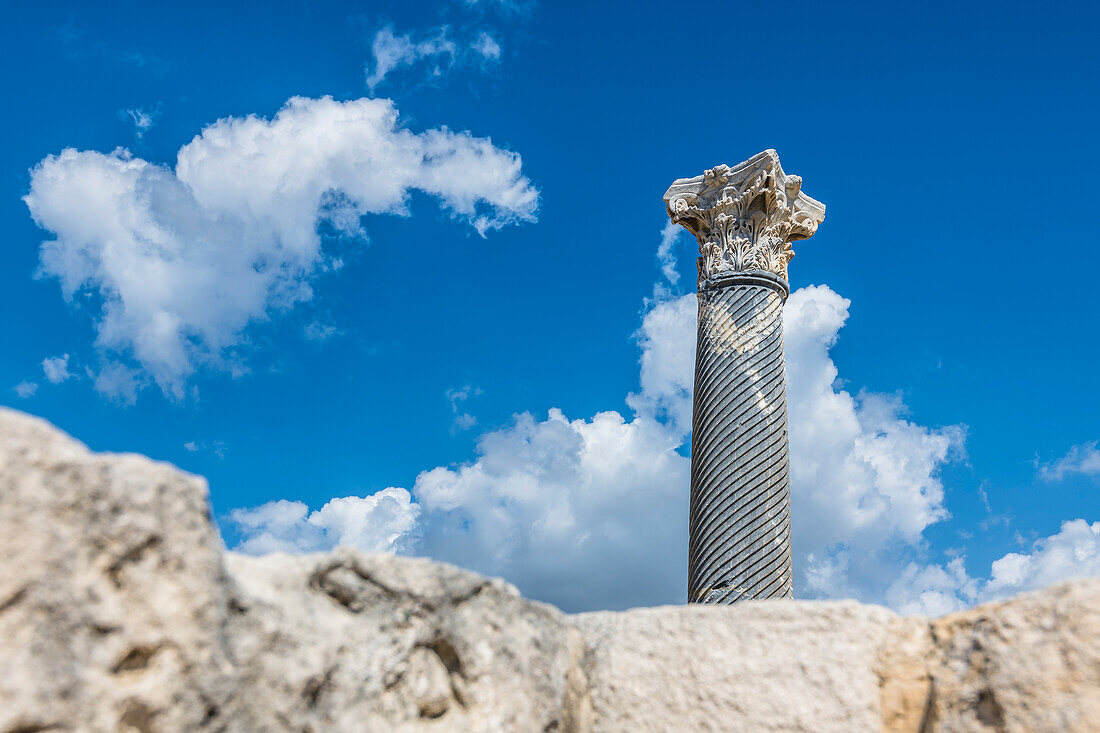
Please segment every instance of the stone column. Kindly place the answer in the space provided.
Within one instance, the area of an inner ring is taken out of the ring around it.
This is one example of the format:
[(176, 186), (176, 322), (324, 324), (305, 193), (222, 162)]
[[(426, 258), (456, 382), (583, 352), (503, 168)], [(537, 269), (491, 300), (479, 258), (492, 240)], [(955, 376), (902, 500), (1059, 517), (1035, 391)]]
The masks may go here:
[(676, 180), (664, 196), (670, 218), (690, 231), (699, 241), (698, 278), (699, 317), (693, 409), (688, 602), (721, 603), (792, 596), (789, 460), (782, 322), (782, 307), (789, 293), (786, 267), (793, 254), (790, 242), (811, 237), (824, 217), (825, 205), (801, 193), (801, 177), (784, 174), (775, 150), (767, 150), (733, 167), (721, 165), (694, 178)]

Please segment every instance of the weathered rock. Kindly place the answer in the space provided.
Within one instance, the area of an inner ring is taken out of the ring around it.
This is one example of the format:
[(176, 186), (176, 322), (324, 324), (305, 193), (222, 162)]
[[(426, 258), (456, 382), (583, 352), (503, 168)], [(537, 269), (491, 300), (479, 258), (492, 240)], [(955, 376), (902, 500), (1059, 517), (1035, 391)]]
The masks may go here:
[(237, 605), (227, 634), (238, 667), (238, 686), (254, 701), (240, 712), (246, 729), (337, 730), (419, 729), (421, 725), (443, 723), (455, 730), (551, 730), (562, 727), (569, 715), (569, 670), (581, 657), (580, 637), (556, 608), (523, 600), (511, 585), (427, 560), (361, 554), (343, 549), (330, 554), (299, 557), (276, 555), (259, 558), (228, 554), (227, 563), (238, 584), (232, 597)]
[(877, 652), (887, 640), (891, 612), (881, 607), (861, 605), (855, 602), (819, 603), (777, 600), (745, 605), (639, 609), (624, 613), (601, 612), (575, 617), (588, 649), (586, 671), (595, 719), (612, 730), (641, 730), (654, 720), (668, 721), (687, 730), (726, 729), (764, 731), (851, 731), (879, 729), (879, 681), (875, 669)]
[(766, 731), (1028, 731), (1095, 730), (1100, 719), (1100, 580), (1080, 581), (936, 620), (898, 617), (886, 609), (849, 602), (776, 601), (725, 607), (670, 607), (568, 616), (547, 605), (521, 599), (513, 587), (441, 563), (342, 550), (325, 554), (252, 558), (224, 552), (210, 520), (204, 481), (139, 456), (94, 454), (41, 420), (0, 408), (0, 733), (48, 730), (153, 731), (533, 730), (540, 731), (723, 729)]
[(935, 724), (932, 729), (1034, 731), (1100, 731), (1100, 581), (1091, 580), (1073, 583), (1062, 583), (1040, 592), (1021, 595), (1007, 602), (981, 607), (932, 621), (930, 631), (933, 649), (927, 662), (932, 680), (928, 719)]
[(235, 673), (224, 638), (230, 586), (216, 532), (209, 520), (205, 480), (136, 455), (96, 455), (41, 420), (0, 408), (0, 731), (30, 731), (54, 729), (117, 730), (181, 730), (199, 728), (217, 719), (229, 700)]

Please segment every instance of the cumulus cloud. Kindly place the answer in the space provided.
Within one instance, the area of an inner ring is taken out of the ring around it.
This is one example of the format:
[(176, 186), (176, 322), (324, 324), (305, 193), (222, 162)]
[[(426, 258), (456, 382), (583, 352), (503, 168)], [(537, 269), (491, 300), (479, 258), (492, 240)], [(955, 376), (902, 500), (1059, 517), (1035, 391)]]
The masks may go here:
[(1038, 466), (1038, 477), (1046, 481), (1059, 481), (1072, 474), (1093, 475), (1100, 475), (1100, 448), (1097, 440), (1074, 446), (1064, 456), (1051, 463)]
[(684, 557), (676, 550), (686, 543), (689, 464), (676, 450), (680, 442), (659, 422), (645, 416), (628, 420), (616, 412), (604, 412), (587, 419), (570, 419), (554, 408), (543, 421), (524, 413), (510, 427), (481, 436), (475, 461), (456, 468), (438, 467), (418, 476), (413, 490), (426, 512), (420, 551), (485, 573), (504, 576), (526, 592), (570, 610), (625, 607), (680, 600), (684, 594)]
[(955, 557), (944, 566), (931, 565), (923, 566), (910, 562), (886, 591), (884, 598), (886, 604), (901, 614), (936, 616), (963, 609), (973, 603), (977, 596), (978, 581), (969, 577), (964, 566), (965, 558)]
[(417, 34), (411, 33), (396, 35), (392, 26), (387, 26), (376, 33), (372, 43), (372, 63), (368, 66), (369, 72), (365, 81), (372, 93), (393, 72), (403, 67), (419, 66), (427, 69), (429, 76), (436, 79), (442, 77), (456, 65), (474, 62), (482, 64), (500, 61), (502, 50), (499, 42), (488, 31), (480, 31), (471, 40), (457, 41), (451, 38), (449, 26), (440, 26)]
[(107, 361), (94, 380), (98, 389), (131, 403), (148, 376), (167, 394), (181, 399), (188, 378), (200, 364), (243, 372), (236, 349), (246, 327), (312, 298), (311, 279), (327, 266), (316, 224), (323, 219), (348, 236), (363, 236), (359, 217), (379, 213), (407, 215), (410, 191), (417, 190), (436, 198), (444, 209), (482, 233), (535, 217), (538, 193), (521, 172), (521, 157), (473, 135), (444, 128), (414, 132), (401, 125), (393, 102), (379, 99), (338, 100), (292, 98), (271, 120), (254, 116), (220, 119), (179, 150), (175, 169), (136, 158), (122, 148), (111, 153), (67, 149), (32, 168), (30, 193), (24, 198), (37, 224), (55, 236), (41, 247), (41, 276), (57, 278), (67, 299), (84, 290), (98, 295), (97, 346)]
[(656, 299), (644, 316), (641, 327), (636, 335), (642, 352), (640, 359), (640, 391), (627, 396), (627, 403), (636, 413), (647, 414), (662, 420), (675, 435), (682, 439), (691, 432), (693, 384), (696, 342), (697, 302), (695, 293), (680, 296)]
[(1029, 553), (1007, 553), (992, 563), (988, 578), (972, 578), (966, 573), (963, 557), (952, 559), (946, 566), (910, 564), (886, 592), (886, 601), (900, 612), (907, 614), (937, 615), (976, 603), (998, 600), (1021, 592), (1043, 588), (1057, 581), (1100, 575), (1100, 522), (1090, 523), (1081, 518), (1063, 522), (1057, 534), (1035, 540)]
[(13, 390), (20, 399), (27, 399), (35, 395), (38, 389), (38, 384), (30, 381), (24, 381), (17, 384), (13, 389)]
[(838, 369), (828, 354), (848, 316), (849, 301), (825, 286), (811, 286), (792, 293), (784, 313), (791, 451), (792, 517), (796, 572), (802, 577), (804, 593), (821, 597), (855, 597), (867, 600), (877, 599), (895, 575), (901, 547), (920, 545), (925, 528), (948, 517), (938, 470), (956, 455), (960, 456), (966, 432), (959, 426), (932, 428), (909, 421), (899, 396), (862, 393), (855, 395), (837, 387)]
[(318, 510), (311, 512), (303, 502), (280, 500), (249, 509), (236, 509), (231, 512), (230, 519), (245, 539), (234, 549), (251, 554), (260, 554), (272, 552), (306, 552), (346, 545), (367, 552), (397, 551), (412, 535), (420, 509), (406, 489), (390, 487), (364, 497), (352, 496), (332, 499)]
[(1058, 533), (1035, 541), (1031, 553), (1009, 553), (992, 563), (991, 576), (982, 593), (984, 599), (1000, 598), (1019, 592), (1041, 588), (1059, 580), (1100, 575), (1100, 522), (1088, 523), (1084, 518), (1063, 522)]

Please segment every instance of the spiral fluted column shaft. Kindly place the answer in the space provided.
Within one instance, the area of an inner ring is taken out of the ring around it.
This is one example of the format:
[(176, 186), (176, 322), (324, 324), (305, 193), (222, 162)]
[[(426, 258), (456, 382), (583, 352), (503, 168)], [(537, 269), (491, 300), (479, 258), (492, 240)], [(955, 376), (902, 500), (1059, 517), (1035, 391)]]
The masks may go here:
[(699, 293), (699, 323), (693, 418), (689, 560), (689, 601), (726, 604), (742, 600), (792, 596), (790, 495), (785, 376), (783, 354), (782, 309), (787, 293), (786, 283), (777, 277), (762, 273), (721, 278), (704, 284)]

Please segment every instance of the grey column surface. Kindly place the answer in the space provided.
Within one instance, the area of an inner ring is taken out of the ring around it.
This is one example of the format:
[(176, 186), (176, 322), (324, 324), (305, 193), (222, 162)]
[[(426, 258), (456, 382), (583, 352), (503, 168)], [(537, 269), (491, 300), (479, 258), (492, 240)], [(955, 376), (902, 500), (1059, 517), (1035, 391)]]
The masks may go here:
[(693, 413), (688, 584), (688, 602), (731, 603), (746, 600), (793, 596), (791, 547), (790, 488), (782, 308), (789, 292), (786, 266), (793, 254), (790, 241), (811, 237), (824, 215), (824, 205), (801, 193), (801, 178), (784, 174), (775, 151), (767, 150), (734, 167), (720, 166), (692, 179), (678, 179), (664, 196), (670, 217), (693, 233), (700, 244), (698, 294), (699, 314)]

